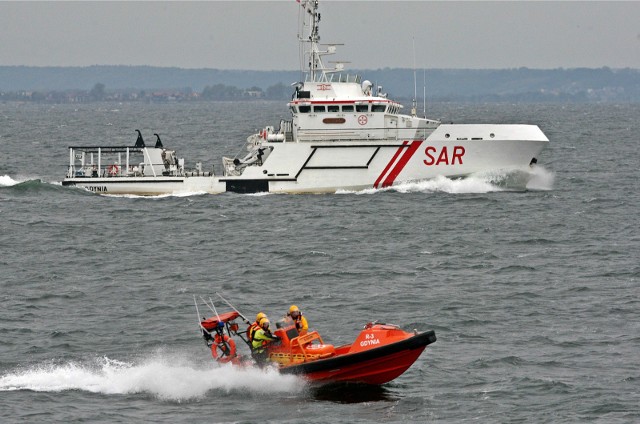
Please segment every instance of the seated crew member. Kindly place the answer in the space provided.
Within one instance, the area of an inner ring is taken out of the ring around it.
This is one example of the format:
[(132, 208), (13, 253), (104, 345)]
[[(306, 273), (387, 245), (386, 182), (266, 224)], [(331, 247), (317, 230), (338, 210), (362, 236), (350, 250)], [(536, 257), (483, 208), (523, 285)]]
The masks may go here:
[(254, 334), (260, 327), (259, 323), (262, 318), (266, 318), (266, 314), (262, 312), (260, 312), (256, 315), (256, 319), (255, 322), (250, 325), (247, 329), (246, 335), (249, 342), (252, 342)]
[(309, 326), (307, 321), (305, 317), (304, 317), (299, 309), (296, 305), (292, 305), (289, 309), (287, 316), (290, 316), (293, 320), (295, 324), (298, 331), (299, 335), (305, 335), (308, 331)]
[(253, 334), (252, 347), (252, 354), (258, 365), (262, 365), (265, 363), (268, 356), (267, 347), (270, 344), (281, 339), (271, 333), (269, 329), (269, 321), (266, 316), (260, 319), (260, 328)]

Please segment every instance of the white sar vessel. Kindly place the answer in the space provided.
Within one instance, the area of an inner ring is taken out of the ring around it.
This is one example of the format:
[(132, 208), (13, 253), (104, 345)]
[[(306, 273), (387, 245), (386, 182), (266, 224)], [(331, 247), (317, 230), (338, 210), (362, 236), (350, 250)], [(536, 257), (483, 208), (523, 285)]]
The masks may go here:
[(267, 192), (280, 193), (330, 193), (339, 190), (358, 190), (388, 187), (395, 184), (441, 177), (455, 178), (485, 171), (528, 172), (549, 140), (536, 125), (464, 124), (443, 124), (439, 121), (417, 116), (415, 104), (410, 114), (401, 113), (403, 106), (390, 98), (371, 82), (345, 72), (341, 63), (330, 68), (325, 66), (322, 57), (336, 53), (336, 45), (319, 44), (319, 25), (318, 0), (299, 1), (304, 10), (305, 27), (309, 32), (301, 39), (307, 65), (305, 82), (297, 83), (289, 107), (293, 119), (280, 121), (278, 128), (268, 126), (258, 133), (248, 137), (246, 143), (247, 155), (231, 158), (223, 157), (223, 172), (204, 171), (199, 163), (191, 170), (186, 169), (184, 159), (178, 157), (175, 151), (164, 148), (159, 136), (153, 148), (146, 145), (139, 131), (135, 146), (69, 146), (69, 167), (62, 185), (80, 187), (103, 194), (159, 195), (204, 192), (213, 194), (226, 192), (249, 193)]

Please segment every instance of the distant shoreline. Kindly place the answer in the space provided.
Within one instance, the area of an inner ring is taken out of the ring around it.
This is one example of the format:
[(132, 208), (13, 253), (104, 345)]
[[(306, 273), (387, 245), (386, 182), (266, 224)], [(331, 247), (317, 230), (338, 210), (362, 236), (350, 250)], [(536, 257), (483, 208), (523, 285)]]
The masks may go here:
[[(0, 101), (28, 101), (62, 103), (98, 101), (184, 101), (207, 100), (245, 100), (260, 99), (283, 100), (290, 98), (291, 85), (302, 78), (300, 71), (265, 71), (169, 68), (142, 66), (38, 67), (19, 66), (0, 66)], [(500, 102), (640, 102), (640, 70), (604, 68), (532, 69), (528, 68), (483, 70), (469, 69), (429, 69), (418, 72), (417, 82), (419, 97), (425, 90), (430, 101)], [(379, 84), (393, 98), (412, 98), (414, 90), (414, 70), (405, 68), (371, 70), (353, 70), (348, 73), (361, 75), (375, 84)]]

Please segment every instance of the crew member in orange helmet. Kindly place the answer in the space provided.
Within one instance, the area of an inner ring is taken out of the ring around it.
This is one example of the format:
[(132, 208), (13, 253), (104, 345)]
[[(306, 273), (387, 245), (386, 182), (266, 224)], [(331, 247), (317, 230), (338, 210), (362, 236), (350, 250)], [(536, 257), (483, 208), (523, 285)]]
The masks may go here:
[(296, 327), (298, 331), (299, 335), (305, 335), (308, 331), (308, 327), (309, 329), (308, 323), (306, 319), (302, 314), (302, 313), (296, 305), (291, 305), (291, 306), (287, 315), (291, 317), (295, 323)]
[(256, 316), (256, 321), (250, 325), (247, 329), (246, 334), (249, 342), (252, 342), (256, 331), (261, 328), (260, 325), (260, 320), (267, 317), (265, 313), (261, 312), (259, 312)]

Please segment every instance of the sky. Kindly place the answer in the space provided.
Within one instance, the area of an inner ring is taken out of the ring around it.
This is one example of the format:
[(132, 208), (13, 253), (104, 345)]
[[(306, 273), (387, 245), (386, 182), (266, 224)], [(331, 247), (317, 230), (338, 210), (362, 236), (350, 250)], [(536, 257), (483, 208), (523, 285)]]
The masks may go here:
[[(348, 61), (347, 69), (399, 68), (447, 68), (493, 69), (525, 67), (543, 69), (586, 67), (640, 68), (640, 2), (508, 1), (320, 1), (321, 22), (320, 27), (321, 42), (344, 43), (332, 60)], [(37, 66), (144, 65), (167, 67), (268, 70), (299, 70), (300, 64), (297, 37), (300, 6), (293, 0), (274, 1), (127, 2), (0, 2), (0, 66), (20, 65)]]

